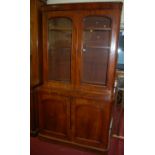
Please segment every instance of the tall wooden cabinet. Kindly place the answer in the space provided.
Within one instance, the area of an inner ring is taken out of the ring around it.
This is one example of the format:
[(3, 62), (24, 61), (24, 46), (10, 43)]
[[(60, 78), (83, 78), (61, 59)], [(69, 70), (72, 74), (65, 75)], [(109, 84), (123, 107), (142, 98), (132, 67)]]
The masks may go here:
[(120, 22), (120, 18), (122, 3), (79, 3), (77, 4), (68, 4), (48, 5), (43, 8), (43, 71), (42, 75), (44, 84), (36, 89), (37, 93), (36, 102), (38, 106), (39, 120), (39, 126), (40, 130), (39, 135), (41, 138), (63, 142), (69, 144), (100, 151), (105, 153), (108, 149), (110, 130), (111, 115), (113, 102), (114, 90), (115, 71), (116, 63), (118, 38)]
[(36, 134), (37, 128), (37, 114), (35, 102), (34, 93), (34, 88), (40, 84), (41, 84), (41, 67), (42, 63), (41, 59), (42, 55), (42, 18), (41, 7), (44, 5), (46, 5), (46, 0), (30, 0), (30, 126), (31, 134)]

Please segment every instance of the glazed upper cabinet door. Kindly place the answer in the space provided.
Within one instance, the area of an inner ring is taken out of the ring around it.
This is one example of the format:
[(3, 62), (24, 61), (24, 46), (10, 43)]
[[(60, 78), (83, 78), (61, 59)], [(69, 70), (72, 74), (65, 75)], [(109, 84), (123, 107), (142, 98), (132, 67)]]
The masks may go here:
[(83, 19), (83, 39), (82, 58), (82, 77), (81, 81), (84, 83), (97, 84), (101, 85), (105, 85), (107, 80), (108, 61), (109, 55), (110, 46), (111, 32), (111, 21), (109, 18), (102, 16), (104, 17), (94, 16), (88, 16)]
[(114, 24), (116, 19), (115, 18), (113, 14), (114, 13), (107, 10), (106, 12), (102, 11), (98, 11), (94, 12), (92, 11), (88, 12), (84, 12), (82, 16), (81, 17), (81, 26), (80, 24), (81, 30), (79, 36), (80, 47), (79, 48), (79, 67), (80, 74), (79, 72), (80, 77), (79, 82), (80, 80), (80, 85), (82, 85), (86, 87), (91, 87), (98, 88), (111, 86), (112, 87), (114, 80), (113, 78), (114, 74), (114, 68), (116, 59), (115, 58), (116, 52), (117, 42), (115, 41), (117, 37), (115, 33), (114, 32), (118, 25)]
[(44, 18), (44, 29), (43, 27), (44, 33), (44, 81), (46, 81), (59, 84), (71, 84), (73, 81), (73, 75), (72, 71), (74, 66), (73, 65), (72, 59), (74, 59), (73, 44), (73, 30), (74, 32), (73, 23), (73, 15), (70, 13), (63, 12), (59, 11), (61, 12), (56, 12), (52, 14), (50, 13), (45, 17)]
[(46, 94), (41, 94), (39, 97), (39, 125), (42, 133), (46, 134), (45, 133), (58, 138), (68, 139), (69, 138), (70, 114), (70, 99), (66, 97), (53, 94), (50, 95)]

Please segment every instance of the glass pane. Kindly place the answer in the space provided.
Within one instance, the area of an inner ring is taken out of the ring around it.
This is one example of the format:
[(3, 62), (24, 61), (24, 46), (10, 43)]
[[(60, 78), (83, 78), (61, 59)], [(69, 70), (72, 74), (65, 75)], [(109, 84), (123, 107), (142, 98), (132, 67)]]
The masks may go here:
[(92, 16), (94, 17), (86, 17), (84, 20), (84, 28), (83, 37), (84, 43), (83, 41), (82, 62), (83, 67), (82, 76), (82, 81), (83, 83), (98, 84), (104, 85), (106, 84), (107, 76), (108, 63), (110, 46), (111, 36), (111, 21), (109, 18), (105, 17), (96, 17)]
[(70, 20), (66, 18), (54, 18), (56, 19), (51, 19), (49, 22), (49, 34), (48, 39), (49, 37), (48, 58), (48, 76), (49, 80), (62, 81), (69, 82), (71, 78), (71, 51), (72, 29), (72, 25), (71, 20)]
[(106, 80), (107, 71), (108, 61), (108, 56), (109, 50), (105, 49), (96, 48), (94, 49), (90, 48), (86, 48), (85, 51), (84, 53), (83, 51), (83, 77), (82, 81), (87, 83), (100, 84), (105, 84)]
[(89, 31), (84, 31), (84, 37), (83, 35), (84, 39), (84, 44), (88, 46), (94, 46), (107, 47), (105, 46), (109, 47), (110, 45), (110, 31), (104, 31), (98, 30), (100, 31), (96, 30), (91, 30)]
[(105, 28), (110, 28), (111, 26), (111, 20), (109, 18), (105, 17), (93, 16), (89, 16), (91, 17), (86, 17), (84, 20), (84, 28), (86, 29), (93, 28), (91, 29), (96, 28), (102, 28), (100, 29)]
[(57, 18), (49, 20), (49, 29), (60, 29), (58, 28), (62, 29), (60, 28), (65, 29), (70, 29), (70, 31), (72, 27), (72, 23), (70, 19), (66, 18)]

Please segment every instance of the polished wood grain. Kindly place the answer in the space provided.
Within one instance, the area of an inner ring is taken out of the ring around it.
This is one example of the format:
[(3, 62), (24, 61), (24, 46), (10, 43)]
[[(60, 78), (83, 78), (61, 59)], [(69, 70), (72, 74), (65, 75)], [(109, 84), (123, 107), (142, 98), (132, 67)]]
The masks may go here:
[(46, 5), (46, 0), (30, 0), (30, 90), (30, 128), (32, 135), (36, 135), (38, 130), (38, 126), (37, 121), (38, 123), (37, 116), (38, 116), (37, 114), (35, 98), (35, 90), (34, 92), (35, 87), (36, 87), (41, 84), (42, 80), (41, 76), (42, 64), (42, 22), (41, 7), (44, 5)]
[(99, 101), (87, 99), (75, 98), (71, 108), (72, 112), (72, 119), (73, 137), (73, 141), (77, 142), (78, 143), (87, 145), (92, 146), (98, 147), (106, 149), (107, 148), (108, 134), (109, 130), (107, 122), (108, 120), (106, 119), (110, 119), (110, 116), (107, 109), (109, 109), (109, 104), (104, 101)]
[[(36, 103), (39, 108), (39, 129), (40, 127), (39, 137), (46, 139), (58, 141), (87, 148), (91, 148), (93, 150), (98, 150), (102, 152), (108, 151), (111, 114), (114, 98), (114, 89), (115, 71), (117, 56), (118, 37), (120, 24), (120, 16), (122, 3), (79, 3), (77, 4), (60, 4), (48, 5), (42, 8), (43, 18), (42, 26), (43, 36), (43, 69), (42, 73), (43, 79), (43, 84), (35, 89), (36, 93)], [(70, 28), (64, 20), (62, 25), (59, 20), (63, 18), (71, 20), (72, 25)], [(71, 40), (68, 42), (68, 32), (71, 32), (72, 36)], [(70, 45), (70, 55), (64, 49)], [(70, 71), (66, 65), (70, 56)], [(54, 22), (49, 25), (49, 21), (54, 21)], [(88, 53), (85, 53), (84, 49), (86, 49)], [(60, 31), (63, 35), (59, 36)], [(49, 55), (50, 52), (53, 55)]]
[(31, 88), (32, 88), (41, 83), (41, 75), (42, 55), (42, 22), (41, 7), (45, 5), (46, 5), (45, 0), (30, 0), (30, 84)]
[(52, 4), (47, 6), (42, 9), (45, 11), (64, 11), (73, 10), (77, 11), (82, 10), (99, 10), (108, 9), (112, 10), (116, 9), (117, 10), (121, 10), (122, 8), (122, 2), (90, 2), (88, 3), (78, 3), (62, 4)]
[(50, 95), (46, 94), (41, 94), (39, 97), (39, 124), (41, 131), (41, 133), (45, 133), (59, 138), (68, 138), (69, 136), (70, 118), (70, 100), (69, 98), (53, 94)]
[(35, 110), (34, 105), (34, 94), (32, 89), (30, 92), (30, 126), (31, 132), (34, 131), (36, 126), (35, 121), (35, 113), (34, 108)]
[(30, 134), (33, 136), (37, 136), (39, 130), (38, 117), (38, 109), (37, 98), (36, 93), (37, 95), (36, 90), (35, 88), (34, 88), (30, 90)]

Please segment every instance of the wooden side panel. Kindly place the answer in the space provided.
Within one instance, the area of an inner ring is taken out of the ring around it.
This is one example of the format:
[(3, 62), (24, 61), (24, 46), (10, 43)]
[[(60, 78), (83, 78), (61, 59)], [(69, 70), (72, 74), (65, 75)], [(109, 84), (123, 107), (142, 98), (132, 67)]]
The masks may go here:
[(109, 127), (108, 128), (110, 118), (109, 111), (110, 109), (109, 104), (104, 103), (104, 102), (92, 100), (76, 98), (73, 103), (72, 106), (72, 116), (73, 134), (73, 138), (75, 142), (91, 146), (106, 148), (107, 146), (108, 135)]
[(41, 70), (42, 60), (41, 62), (42, 56), (42, 30), (41, 24), (42, 26), (42, 20), (41, 7), (45, 5), (46, 5), (46, 1), (34, 0), (30, 0), (30, 81), (31, 87), (33, 87), (37, 85), (41, 82)]
[(49, 95), (45, 94), (47, 95), (41, 95), (40, 99), (39, 100), (39, 124), (41, 131), (41, 133), (52, 136), (60, 138), (67, 138), (69, 134), (70, 116), (70, 100), (69, 98), (57, 95)]
[(30, 91), (30, 130), (33, 131), (35, 127), (34, 118), (34, 102), (33, 91)]

